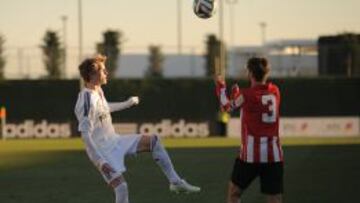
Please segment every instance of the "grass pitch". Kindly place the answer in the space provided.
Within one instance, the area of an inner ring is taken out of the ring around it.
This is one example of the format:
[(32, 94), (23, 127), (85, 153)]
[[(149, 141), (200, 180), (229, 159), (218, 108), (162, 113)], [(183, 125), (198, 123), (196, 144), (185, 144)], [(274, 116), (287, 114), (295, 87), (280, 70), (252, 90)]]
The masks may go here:
[[(114, 202), (112, 190), (106, 186), (101, 177), (92, 165), (85, 154), (81, 140), (77, 139), (67, 140), (18, 140), (0, 141), (0, 203), (25, 203), (29, 202), (46, 203), (50, 202), (73, 203), (100, 203)], [(177, 195), (169, 192), (167, 182), (160, 170), (152, 160), (150, 154), (142, 154), (136, 157), (129, 157), (127, 161), (128, 170), (125, 175), (129, 185), (130, 195), (130, 202), (135, 203), (218, 203), (225, 202), (226, 189), (233, 162), (237, 152), (238, 139), (226, 139), (215, 138), (211, 139), (179, 140), (165, 139), (164, 143), (170, 148), (168, 150), (179, 173), (192, 183), (202, 186), (202, 193), (191, 195)], [(306, 139), (284, 139), (285, 167), (285, 187), (284, 202), (290, 203), (317, 202), (335, 203), (340, 202), (357, 202), (360, 189), (360, 143), (358, 138), (339, 139), (323, 141), (313, 138)], [(244, 194), (244, 202), (260, 203), (264, 202), (264, 198), (259, 192), (258, 179)]]

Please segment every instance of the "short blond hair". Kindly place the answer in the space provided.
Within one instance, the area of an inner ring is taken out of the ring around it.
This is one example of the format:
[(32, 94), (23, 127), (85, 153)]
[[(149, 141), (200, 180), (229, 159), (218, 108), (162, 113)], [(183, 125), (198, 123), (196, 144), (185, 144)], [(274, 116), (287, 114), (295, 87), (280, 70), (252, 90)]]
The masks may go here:
[(102, 64), (106, 62), (107, 57), (103, 55), (99, 54), (98, 54), (93, 57), (85, 59), (79, 66), (78, 68), (79, 68), (80, 75), (85, 82), (89, 82), (91, 74), (92, 74), (100, 69), (100, 64)]

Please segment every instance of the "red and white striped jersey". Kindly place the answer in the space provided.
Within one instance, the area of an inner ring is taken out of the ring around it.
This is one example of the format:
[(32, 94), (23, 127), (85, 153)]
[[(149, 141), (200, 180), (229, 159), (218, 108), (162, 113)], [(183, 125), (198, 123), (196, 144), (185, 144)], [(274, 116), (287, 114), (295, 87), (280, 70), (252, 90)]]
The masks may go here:
[(278, 87), (271, 83), (263, 85), (259, 85), (249, 88), (241, 89), (241, 96), (243, 101), (241, 103), (241, 128), (242, 136), (241, 134), (242, 144), (240, 154), (240, 159), (249, 163), (264, 163), (279, 162), (283, 161), (283, 154), (279, 138), (279, 119), (280, 93)]

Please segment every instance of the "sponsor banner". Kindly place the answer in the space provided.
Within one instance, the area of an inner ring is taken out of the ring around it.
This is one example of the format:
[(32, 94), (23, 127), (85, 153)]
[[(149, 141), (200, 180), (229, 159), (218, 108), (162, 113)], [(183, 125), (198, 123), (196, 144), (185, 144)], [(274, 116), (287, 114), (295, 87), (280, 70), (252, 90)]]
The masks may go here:
[(285, 136), (356, 136), (360, 135), (359, 126), (359, 117), (325, 117), (323, 118), (285, 118), (280, 120), (280, 133)]
[(36, 123), (35, 121), (31, 120), (25, 120), (24, 122), (17, 124), (15, 124), (9, 123), (2, 126), (2, 138), (4, 139), (19, 138), (69, 138), (71, 135), (71, 127), (70, 123), (49, 123), (48, 121), (44, 120), (40, 122)]
[(229, 119), (227, 126), (227, 137), (234, 137), (239, 138), (239, 137), (241, 134), (241, 122), (240, 118), (233, 118)]
[(137, 133), (147, 135), (152, 135), (156, 134), (165, 137), (208, 137), (210, 133), (209, 124), (206, 122), (197, 123), (193, 122), (187, 122), (182, 119), (177, 122), (173, 122), (168, 119), (164, 119), (157, 123), (143, 123), (139, 124), (133, 123), (114, 123), (115, 130), (121, 134), (132, 134)]
[[(279, 128), (281, 136), (325, 136), (323, 137), (332, 136), (360, 136), (360, 117), (303, 117), (301, 118), (281, 118)], [(231, 118), (228, 124), (228, 137), (239, 137), (241, 130), (241, 125), (240, 118)]]
[[(208, 137), (210, 134), (210, 126), (208, 122), (187, 122), (183, 119), (173, 122), (169, 119), (164, 119), (159, 122), (151, 123), (152, 122), (138, 123), (113, 123), (116, 132), (120, 134), (137, 134), (152, 135), (156, 134), (165, 137)], [(69, 122), (67, 123), (51, 123), (46, 120), (42, 120), (40, 123), (30, 119), (19, 123), (7, 123), (1, 127), (2, 139), (21, 138), (67, 138), (73, 136), (79, 135), (75, 127), (77, 124)]]
[(117, 133), (122, 134), (134, 134), (138, 133), (138, 124), (134, 123), (130, 123), (131, 122), (127, 123), (113, 123), (114, 128)]

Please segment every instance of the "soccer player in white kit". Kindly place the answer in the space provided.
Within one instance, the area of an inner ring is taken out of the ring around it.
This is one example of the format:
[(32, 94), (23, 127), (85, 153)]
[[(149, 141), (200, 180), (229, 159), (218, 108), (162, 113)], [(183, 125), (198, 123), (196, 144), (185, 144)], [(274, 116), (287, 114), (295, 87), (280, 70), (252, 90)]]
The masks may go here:
[(98, 54), (97, 56), (84, 60), (79, 67), (80, 74), (86, 86), (79, 93), (75, 109), (75, 113), (79, 123), (78, 129), (86, 146), (86, 151), (90, 159), (102, 175), (105, 180), (114, 190), (116, 199), (116, 203), (128, 203), (128, 187), (123, 175), (126, 170), (124, 163), (124, 159), (126, 155), (131, 155), (143, 152), (151, 152), (154, 160), (160, 167), (170, 183), (169, 190), (177, 193), (182, 192), (186, 193), (199, 192), (200, 188), (192, 185), (181, 179), (175, 170), (168, 154), (157, 135), (149, 136), (145, 136), (140, 134), (126, 135), (120, 135), (116, 133), (112, 124), (111, 112), (123, 110), (139, 103), (139, 97), (131, 97), (124, 102), (108, 103), (100, 86), (107, 84), (107, 73), (105, 65), (106, 57)]

